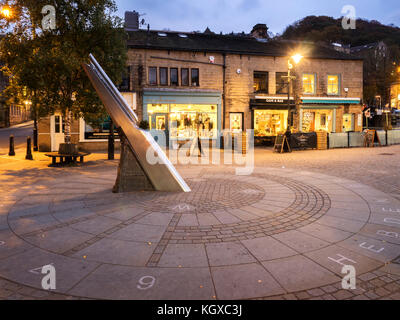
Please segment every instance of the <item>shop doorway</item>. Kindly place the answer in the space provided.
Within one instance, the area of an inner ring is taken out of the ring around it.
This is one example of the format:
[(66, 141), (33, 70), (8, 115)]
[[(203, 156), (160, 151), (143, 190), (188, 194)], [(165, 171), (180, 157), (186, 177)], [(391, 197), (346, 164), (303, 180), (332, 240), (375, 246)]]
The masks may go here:
[(243, 113), (239, 112), (240, 113), (230, 113), (230, 131), (233, 132), (241, 132), (243, 129)]
[(54, 152), (58, 151), (60, 143), (64, 143), (65, 137), (64, 133), (65, 129), (65, 125), (63, 117), (61, 114), (56, 114), (50, 117), (51, 144), (51, 151)]
[(343, 117), (343, 131), (346, 132), (350, 132), (355, 130), (354, 125), (354, 114), (344, 114)]

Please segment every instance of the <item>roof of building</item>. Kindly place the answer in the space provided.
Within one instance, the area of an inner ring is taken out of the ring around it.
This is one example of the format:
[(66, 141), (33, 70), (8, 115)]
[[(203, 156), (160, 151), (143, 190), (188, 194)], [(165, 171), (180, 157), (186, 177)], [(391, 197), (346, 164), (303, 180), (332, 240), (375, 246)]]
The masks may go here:
[(311, 58), (349, 60), (362, 60), (361, 58), (331, 49), (333, 48), (326, 47), (309, 42), (282, 40), (275, 40), (257, 39), (253, 37), (247, 36), (226, 35), (191, 32), (180, 32), (147, 30), (138, 30), (136, 31), (128, 31), (128, 48), (139, 48), (164, 50), (194, 51), (241, 54), (269, 56), (287, 56), (294, 52), (301, 52), (304, 57)]
[(355, 54), (363, 51), (367, 51), (373, 49), (374, 49), (380, 46), (386, 46), (384, 42), (380, 41), (378, 42), (376, 42), (363, 45), (359, 46), (351, 47), (350, 49), (352, 54)]

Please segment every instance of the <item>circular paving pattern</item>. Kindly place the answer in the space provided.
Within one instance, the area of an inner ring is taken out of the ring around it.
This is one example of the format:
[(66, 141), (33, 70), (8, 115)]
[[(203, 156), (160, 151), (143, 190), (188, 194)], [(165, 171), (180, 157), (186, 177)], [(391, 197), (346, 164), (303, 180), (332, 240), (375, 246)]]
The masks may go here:
[(114, 176), (108, 173), (101, 179), (87, 168), (85, 174), (66, 175), (60, 179), (43, 182), (41, 188), (30, 190), (8, 209), (7, 225), (0, 225), (0, 276), (30, 286), (40, 288), (41, 279), (40, 268), (51, 263), (57, 270), (57, 292), (81, 297), (98, 298), (151, 299), (236, 299), (274, 296), (328, 285), (341, 281), (341, 268), (344, 263), (355, 265), (358, 273), (363, 274), (398, 259), (400, 241), (393, 235), (398, 235), (400, 202), (361, 184), (328, 176), (285, 170), (258, 170), (251, 176), (234, 176), (231, 171), (192, 170), (186, 180), (192, 189), (191, 193), (138, 192), (124, 194), (111, 194)]

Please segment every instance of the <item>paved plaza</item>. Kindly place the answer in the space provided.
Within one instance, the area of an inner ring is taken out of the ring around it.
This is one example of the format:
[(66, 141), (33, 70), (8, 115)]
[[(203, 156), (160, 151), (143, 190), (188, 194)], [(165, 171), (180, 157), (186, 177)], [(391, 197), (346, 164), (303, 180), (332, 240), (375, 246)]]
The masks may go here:
[[(1, 205), (0, 210), (0, 298), (7, 299), (285, 299), (400, 299), (400, 146), (370, 149), (341, 149), (321, 151), (301, 151), (288, 154), (274, 154), (271, 149), (255, 149), (255, 170), (251, 176), (237, 176), (232, 165), (202, 165), (176, 166), (192, 189), (191, 193), (138, 192), (114, 195), (111, 191), (116, 178), (118, 161), (106, 161), (106, 154), (92, 154), (86, 163), (76, 167), (48, 168), (49, 160), (41, 154), (34, 153), (35, 161), (25, 161), (21, 149), (13, 159), (0, 152)], [(50, 263), (57, 269), (57, 289), (50, 292), (41, 290), (41, 267)], [(357, 273), (357, 290), (342, 290), (343, 264), (353, 265)]]

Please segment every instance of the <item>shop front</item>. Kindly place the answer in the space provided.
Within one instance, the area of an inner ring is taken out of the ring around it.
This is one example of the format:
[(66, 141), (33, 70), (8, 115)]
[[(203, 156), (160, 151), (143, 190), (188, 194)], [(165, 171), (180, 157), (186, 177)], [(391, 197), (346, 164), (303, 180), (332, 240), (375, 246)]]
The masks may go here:
[(323, 97), (313, 98), (304, 98), (303, 96), (300, 108), (299, 127), (302, 132), (319, 132), (323, 131), (329, 133), (349, 132), (356, 131), (362, 131), (362, 115), (360, 102), (360, 98), (327, 98)]
[(219, 92), (179, 91), (145, 91), (143, 97), (143, 119), (149, 122), (149, 126), (152, 134), (156, 136), (162, 131), (166, 133), (172, 142), (183, 143), (193, 139), (199, 135), (201, 139), (217, 140), (219, 131), (221, 130), (221, 95)]
[[(281, 98), (272, 97), (270, 98), (251, 100), (250, 107), (252, 114), (252, 128), (254, 131), (255, 143), (259, 145), (269, 144), (273, 143), (277, 135), (286, 132), (288, 124), (289, 111), (288, 100)], [(294, 109), (294, 101), (291, 101), (290, 109)]]
[(306, 133), (310, 132), (323, 131), (330, 133), (336, 131), (336, 106), (329, 107), (325, 106), (315, 106), (303, 105), (300, 110), (300, 118), (301, 126), (300, 124), (301, 131)]

